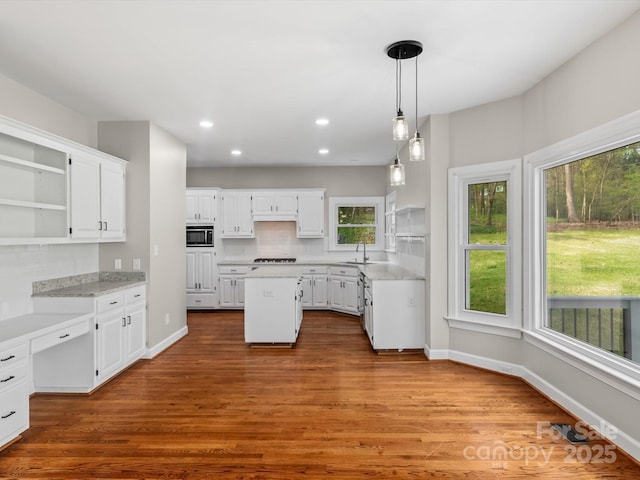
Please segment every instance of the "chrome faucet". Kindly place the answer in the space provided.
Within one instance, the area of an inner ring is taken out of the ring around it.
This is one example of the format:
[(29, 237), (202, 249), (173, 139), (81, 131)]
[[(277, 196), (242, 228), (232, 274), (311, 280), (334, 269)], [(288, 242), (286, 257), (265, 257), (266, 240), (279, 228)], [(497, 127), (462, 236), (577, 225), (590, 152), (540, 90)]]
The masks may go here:
[(358, 252), (359, 251), (359, 247), (361, 243), (363, 246), (363, 262), (361, 263), (366, 263), (369, 258), (369, 257), (366, 256), (366, 244), (364, 241), (357, 243), (356, 252)]

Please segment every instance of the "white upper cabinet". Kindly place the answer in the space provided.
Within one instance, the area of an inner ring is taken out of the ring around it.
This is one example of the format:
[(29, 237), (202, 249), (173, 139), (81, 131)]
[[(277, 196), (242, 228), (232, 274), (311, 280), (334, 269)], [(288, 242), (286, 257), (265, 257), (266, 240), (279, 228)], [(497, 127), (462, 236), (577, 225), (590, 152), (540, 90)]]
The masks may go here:
[(324, 232), (325, 221), (324, 214), (325, 208), (324, 191), (304, 191), (298, 193), (298, 207), (297, 230), (297, 237), (303, 238), (324, 237)]
[(186, 192), (186, 223), (191, 224), (215, 224), (217, 210), (216, 201), (217, 198), (216, 191), (203, 189), (204, 190), (188, 189)]
[[(77, 239), (84, 241), (109, 241), (124, 240), (125, 222), (125, 162), (109, 155), (5, 117), (0, 116), (0, 227), (0, 245), (23, 244), (70, 243)], [(72, 167), (73, 160), (78, 160), (77, 169)], [(76, 232), (72, 232), (77, 224)]]
[(71, 226), (70, 233), (72, 239), (92, 239), (100, 241), (125, 241), (125, 164), (84, 153), (72, 154), (70, 163), (71, 181)]
[(297, 192), (293, 191), (282, 190), (280, 191), (253, 191), (252, 208), (254, 220), (269, 221), (295, 220), (297, 216), (298, 206), (298, 201)]
[(254, 237), (252, 213), (251, 214), (252, 202), (252, 197), (251, 192), (233, 191), (225, 191), (222, 195), (222, 237)]

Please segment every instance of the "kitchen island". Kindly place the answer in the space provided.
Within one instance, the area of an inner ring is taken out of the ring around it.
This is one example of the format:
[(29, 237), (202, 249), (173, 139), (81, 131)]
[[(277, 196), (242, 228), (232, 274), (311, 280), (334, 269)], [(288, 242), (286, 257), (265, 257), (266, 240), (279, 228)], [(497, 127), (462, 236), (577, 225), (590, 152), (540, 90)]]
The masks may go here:
[(252, 344), (283, 344), (291, 346), (296, 342), (302, 322), (302, 310), (301, 269), (296, 266), (282, 265), (284, 266), (261, 266), (253, 269), (245, 276), (245, 293), (244, 324), (245, 342)]

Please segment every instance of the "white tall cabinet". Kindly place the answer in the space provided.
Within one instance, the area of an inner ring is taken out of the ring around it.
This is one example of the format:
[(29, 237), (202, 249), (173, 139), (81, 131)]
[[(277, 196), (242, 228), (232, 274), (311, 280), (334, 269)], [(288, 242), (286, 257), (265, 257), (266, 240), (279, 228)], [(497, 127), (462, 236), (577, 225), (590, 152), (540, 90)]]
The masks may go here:
[(217, 265), (214, 248), (204, 247), (188, 247), (186, 255), (187, 285), (186, 284), (187, 298), (187, 308), (193, 309), (202, 308), (217, 308), (219, 303), (218, 294), (218, 280)]

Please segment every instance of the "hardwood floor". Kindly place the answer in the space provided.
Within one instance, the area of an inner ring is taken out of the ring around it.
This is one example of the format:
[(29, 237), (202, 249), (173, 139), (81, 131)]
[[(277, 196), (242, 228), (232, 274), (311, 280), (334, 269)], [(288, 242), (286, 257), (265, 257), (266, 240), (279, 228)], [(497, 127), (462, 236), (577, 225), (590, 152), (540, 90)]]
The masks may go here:
[(243, 342), (243, 312), (190, 313), (188, 335), (154, 359), (138, 363), (90, 396), (36, 395), (31, 400), (31, 426), (22, 439), (0, 453), (0, 478), (65, 479), (109, 478), (114, 479), (361, 479), (365, 478), (396, 479), (507, 479), (511, 478), (640, 479), (640, 467), (614, 447), (598, 440), (577, 448), (552, 435), (544, 422), (577, 423), (574, 419), (520, 380), (449, 362), (427, 362), (422, 354), (375, 355), (371, 350), (357, 319), (332, 313), (306, 312), (298, 344), (292, 349), (247, 347)]

